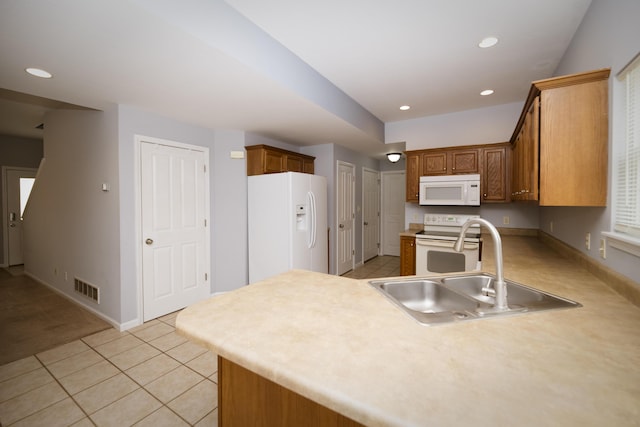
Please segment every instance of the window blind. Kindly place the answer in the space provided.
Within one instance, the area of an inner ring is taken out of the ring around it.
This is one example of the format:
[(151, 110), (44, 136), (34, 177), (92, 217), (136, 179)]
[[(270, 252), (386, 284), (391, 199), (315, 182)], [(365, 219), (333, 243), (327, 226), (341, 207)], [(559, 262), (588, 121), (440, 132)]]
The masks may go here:
[(628, 65), (622, 71), (618, 76), (623, 82), (625, 87), (626, 119), (626, 141), (618, 159), (616, 182), (615, 221), (614, 230), (638, 237), (640, 237), (640, 113), (640, 54)]

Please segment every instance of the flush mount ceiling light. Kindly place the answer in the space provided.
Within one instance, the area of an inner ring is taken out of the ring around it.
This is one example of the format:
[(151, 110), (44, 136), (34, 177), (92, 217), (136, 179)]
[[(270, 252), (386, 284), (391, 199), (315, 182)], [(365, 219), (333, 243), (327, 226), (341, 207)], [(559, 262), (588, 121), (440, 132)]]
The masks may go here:
[(490, 95), (494, 93), (494, 91), (490, 89), (486, 89), (488, 90), (483, 90), (480, 94), (480, 95), (485, 96)]
[(34, 76), (47, 79), (52, 78), (52, 74), (45, 70), (37, 68), (26, 68), (25, 71), (30, 74)]
[(405, 111), (410, 109), (411, 107), (408, 105), (403, 105), (399, 107), (401, 109), (399, 110)]
[(395, 163), (399, 161), (401, 157), (401, 153), (397, 153), (388, 153), (387, 156), (388, 160), (392, 163)]
[(477, 45), (481, 48), (488, 48), (493, 46), (497, 44), (498, 40), (497, 38), (493, 36), (488, 36), (490, 37), (486, 37)]

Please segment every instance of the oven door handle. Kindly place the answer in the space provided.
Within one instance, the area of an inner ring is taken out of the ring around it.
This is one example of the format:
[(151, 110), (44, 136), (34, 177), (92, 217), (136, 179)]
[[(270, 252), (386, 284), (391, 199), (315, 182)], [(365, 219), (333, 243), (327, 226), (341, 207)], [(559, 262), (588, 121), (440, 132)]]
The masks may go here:
[[(420, 246), (426, 246), (446, 248), (453, 248), (455, 241), (442, 240), (420, 239), (416, 239), (416, 244)], [(479, 247), (478, 243), (468, 242), (464, 242), (464, 249), (473, 250), (477, 249)]]

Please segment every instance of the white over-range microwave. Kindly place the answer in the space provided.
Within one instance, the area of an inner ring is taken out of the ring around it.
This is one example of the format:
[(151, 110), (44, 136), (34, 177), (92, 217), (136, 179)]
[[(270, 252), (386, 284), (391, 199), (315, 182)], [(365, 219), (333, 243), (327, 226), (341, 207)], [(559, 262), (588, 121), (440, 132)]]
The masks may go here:
[(420, 177), (419, 194), (419, 205), (455, 205), (480, 206), (480, 174), (467, 174), (465, 175), (427, 176)]

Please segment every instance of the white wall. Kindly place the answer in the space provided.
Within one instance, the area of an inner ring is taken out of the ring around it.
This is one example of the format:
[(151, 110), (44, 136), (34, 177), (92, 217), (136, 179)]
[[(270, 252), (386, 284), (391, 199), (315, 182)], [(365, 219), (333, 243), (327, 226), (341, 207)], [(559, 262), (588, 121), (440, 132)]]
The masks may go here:
[(135, 221), (135, 142), (135, 135), (142, 135), (210, 148), (210, 183), (211, 241), (212, 293), (228, 291), (246, 285), (248, 276), (246, 239), (247, 227), (247, 207), (246, 160), (230, 159), (230, 151), (243, 151), (245, 143), (243, 131), (215, 131), (169, 119), (128, 106), (119, 106), (118, 112), (119, 126), (121, 197), (120, 220), (121, 271), (123, 292), (121, 322), (128, 325), (139, 322), (137, 285), (139, 281), (139, 272), (136, 265), (136, 248), (140, 245), (136, 238)]
[[(118, 323), (121, 318), (121, 294), (119, 226), (119, 185), (117, 131), (117, 117), (115, 109), (103, 112), (69, 111), (57, 110), (46, 114), (44, 121), (44, 161), (30, 197), (29, 208), (24, 220), (24, 238), (25, 272), (96, 311), (113, 323)], [(79, 278), (100, 288), (100, 305), (95, 304), (73, 292), (73, 277)], [(101, 189), (102, 183), (110, 183), (111, 191), (104, 193)]]
[(386, 143), (406, 141), (406, 150), (413, 150), (433, 148), (506, 142), (510, 139), (524, 104), (527, 93), (523, 93), (523, 101), (519, 102), (446, 114), (432, 116), (396, 122), (386, 123), (385, 138)]
[(218, 293), (233, 290), (248, 284), (248, 252), (247, 229), (247, 183), (246, 164), (245, 160), (230, 158), (230, 151), (243, 151), (246, 143), (245, 139), (247, 134), (241, 131), (231, 131), (217, 130), (215, 134), (214, 154), (211, 162), (212, 172), (211, 194), (212, 214), (212, 236), (211, 240), (212, 254), (212, 293)]
[[(413, 150), (454, 146), (499, 143), (510, 140), (525, 101), (517, 103), (513, 103), (484, 108), (391, 123), (387, 125), (387, 141), (406, 141), (407, 150)], [(475, 215), (480, 215), (499, 227), (533, 229), (539, 228), (539, 209), (537, 205), (527, 203), (485, 204), (479, 207), (426, 207), (407, 202), (405, 209), (405, 226), (408, 227), (410, 223), (422, 223), (424, 213), (453, 213)], [(504, 216), (509, 217), (509, 224), (504, 224)], [(523, 99), (528, 95), (523, 92)]]
[[(541, 208), (540, 224), (542, 229), (591, 257), (635, 281), (640, 283), (640, 259), (624, 252), (608, 246), (606, 261), (600, 258), (598, 249), (602, 231), (611, 231), (612, 211), (612, 177), (615, 172), (615, 156), (624, 142), (625, 129), (624, 120), (624, 95), (621, 84), (614, 76), (639, 52), (640, 28), (638, 21), (640, 14), (640, 2), (636, 0), (618, 0), (614, 2), (603, 0), (594, 0), (554, 74), (562, 75), (603, 68), (612, 68), (609, 83), (609, 189), (607, 208), (573, 208), (551, 207)], [(591, 250), (586, 250), (584, 243), (587, 231), (591, 233)], [(554, 232), (550, 230), (550, 222), (554, 222)]]

